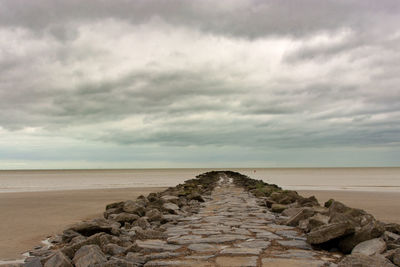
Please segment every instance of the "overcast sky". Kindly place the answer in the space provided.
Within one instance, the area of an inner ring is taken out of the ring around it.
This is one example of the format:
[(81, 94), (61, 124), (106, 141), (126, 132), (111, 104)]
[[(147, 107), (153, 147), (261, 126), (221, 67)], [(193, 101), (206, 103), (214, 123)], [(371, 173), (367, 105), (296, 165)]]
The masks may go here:
[(204, 1), (121, 0), (105, 1), (57, 0), (1, 0), (0, 5), (0, 169), (39, 168), (244, 167), (350, 166), (400, 166), (400, 0), (308, 0), (252, 1), (248, 0)]

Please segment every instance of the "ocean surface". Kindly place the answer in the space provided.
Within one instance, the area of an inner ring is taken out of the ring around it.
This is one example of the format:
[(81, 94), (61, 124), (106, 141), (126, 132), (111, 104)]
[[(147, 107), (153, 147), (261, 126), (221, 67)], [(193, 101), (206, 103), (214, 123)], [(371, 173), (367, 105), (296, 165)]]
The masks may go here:
[[(218, 169), (125, 169), (121, 170), (32, 170), (0, 171), (0, 193), (15, 192), (24, 192), (60, 190), (98, 189), (111, 188), (142, 187), (166, 187), (173, 186), (204, 172)], [(361, 191), (400, 192), (400, 168), (259, 168), (253, 169), (242, 168), (240, 169), (228, 169), (248, 175), (253, 178), (276, 184), (286, 189), (299, 190), (338, 190)]]

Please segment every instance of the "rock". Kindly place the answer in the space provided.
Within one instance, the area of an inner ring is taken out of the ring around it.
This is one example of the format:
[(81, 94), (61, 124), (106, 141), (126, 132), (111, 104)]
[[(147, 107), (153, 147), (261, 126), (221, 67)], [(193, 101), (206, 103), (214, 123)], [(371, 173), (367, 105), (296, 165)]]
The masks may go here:
[(354, 266), (361, 267), (396, 267), (391, 262), (381, 255), (377, 255), (369, 256), (361, 254), (352, 254), (345, 257), (339, 262), (338, 267), (356, 267)]
[(129, 213), (136, 214), (140, 216), (144, 216), (145, 212), (145, 210), (144, 206), (138, 204), (138, 203), (131, 200), (129, 200), (125, 202), (123, 206), (123, 211)]
[(141, 195), (136, 199), (135, 203), (136, 202), (139, 206), (146, 207), (146, 206), (148, 203), (149, 202), (147, 198), (142, 195)]
[(315, 215), (309, 218), (307, 230), (310, 231), (313, 229), (315, 229), (317, 227), (328, 224), (329, 220), (329, 218), (328, 216), (317, 213)]
[(146, 239), (162, 239), (167, 237), (167, 235), (163, 232), (156, 230), (151, 229), (147, 229), (143, 230), (141, 229), (136, 231), (136, 235), (137, 239), (143, 240)]
[(314, 211), (312, 208), (306, 207), (304, 208), (302, 208), (299, 212), (288, 219), (285, 224), (291, 226), (297, 226), (300, 221), (308, 218), (314, 215)]
[[(112, 259), (108, 261), (107, 262), (94, 265), (92, 266), (95, 267), (131, 267), (135, 267), (139, 266), (134, 263), (127, 261), (123, 259)], [(91, 265), (90, 267), (92, 267)]]
[(355, 246), (360, 243), (364, 241), (379, 237), (384, 233), (384, 229), (382, 225), (379, 224), (376, 220), (372, 220), (371, 222), (366, 225), (360, 228), (356, 228), (355, 233), (346, 237), (341, 240), (340, 239), (339, 246), (340, 250), (345, 253), (350, 253)]
[(303, 207), (307, 207), (320, 206), (318, 200), (314, 197), (316, 196), (311, 196), (307, 198), (301, 197), (297, 200), (299, 206)]
[(150, 227), (150, 224), (145, 217), (141, 217), (132, 224), (133, 226), (137, 226), (141, 228), (142, 229), (146, 229)]
[(140, 252), (138, 251), (145, 252), (156, 252), (169, 251), (173, 251), (178, 249), (182, 246), (167, 244), (167, 242), (166, 241), (154, 239), (149, 239), (144, 241), (138, 240), (136, 240), (135, 244), (131, 246), (128, 250), (130, 252)]
[(42, 267), (42, 265), (41, 261), (39, 257), (35, 257), (30, 259), (24, 264), (24, 267)]
[(171, 202), (175, 204), (178, 204), (179, 202), (179, 197), (170, 195), (165, 195), (161, 197), (162, 200), (166, 202)]
[(400, 224), (394, 223), (389, 223), (384, 225), (385, 230), (396, 234), (400, 235)]
[(354, 233), (355, 230), (353, 225), (348, 222), (344, 222), (340, 223), (334, 223), (317, 227), (307, 234), (307, 242), (311, 244), (321, 244), (334, 239), (345, 236), (349, 234)]
[(387, 231), (385, 231), (383, 236), (384, 236), (385, 241), (389, 242), (393, 242), (397, 243), (396, 242), (400, 243), (400, 235)]
[(110, 243), (111, 244), (107, 244), (103, 247), (103, 251), (107, 254), (114, 256), (116, 255), (120, 255), (125, 253), (126, 249), (116, 244)]
[(101, 221), (97, 221), (93, 220), (94, 221), (84, 222), (79, 222), (68, 229), (79, 233), (85, 236), (90, 236), (100, 232), (111, 233), (112, 227)]
[(276, 192), (275, 192), (270, 195), (270, 199), (280, 204), (289, 204), (294, 202), (298, 200), (300, 197), (297, 192), (289, 190), (288, 191)]
[(152, 220), (153, 221), (162, 221), (163, 219), (162, 213), (157, 209), (152, 209), (148, 211), (147, 211), (145, 215), (151, 223)]
[(271, 209), (272, 212), (280, 213), (284, 211), (287, 207), (286, 205), (280, 204), (272, 204)]
[(109, 218), (118, 222), (121, 223), (129, 222), (129, 223), (134, 221), (140, 218), (137, 214), (125, 213), (124, 211), (123, 213), (115, 214), (111, 214), (109, 217)]
[(67, 243), (68, 243), (74, 238), (78, 236), (82, 236), (79, 233), (73, 230), (69, 229), (65, 230), (64, 229), (62, 236), (61, 235), (62, 239), (62, 242)]
[(60, 251), (57, 251), (54, 255), (49, 258), (44, 265), (44, 267), (73, 267), (71, 260)]
[(123, 202), (119, 202), (111, 203), (107, 205), (106, 206), (106, 210), (113, 209), (117, 209), (118, 211), (118, 209), (122, 211), (123, 207), (125, 202), (121, 201)]
[(197, 192), (194, 192), (190, 194), (187, 197), (187, 199), (191, 200), (195, 200), (199, 202), (204, 202), (204, 200), (202, 196)]
[[(292, 208), (288, 208), (284, 210), (281, 214), (284, 216), (291, 217), (295, 215), (300, 211), (302, 210), (301, 206), (300, 208), (296, 207), (290, 207)], [(272, 205), (271, 206), (272, 208)]]
[(179, 208), (176, 204), (170, 203), (164, 203), (163, 205), (163, 209), (172, 214), (177, 214), (177, 212), (179, 209)]
[(396, 249), (393, 254), (392, 257), (392, 259), (391, 259), (394, 264), (398, 266), (400, 266), (400, 249)]
[(108, 260), (100, 249), (100, 247), (96, 245), (87, 245), (82, 247), (75, 253), (73, 260), (73, 261), (76, 267), (88, 267), (92, 265), (104, 263)]
[(360, 253), (369, 256), (371, 256), (375, 254), (380, 254), (384, 252), (386, 248), (386, 244), (383, 239), (379, 238), (375, 238), (367, 241), (362, 242), (355, 246), (352, 251), (352, 254)]

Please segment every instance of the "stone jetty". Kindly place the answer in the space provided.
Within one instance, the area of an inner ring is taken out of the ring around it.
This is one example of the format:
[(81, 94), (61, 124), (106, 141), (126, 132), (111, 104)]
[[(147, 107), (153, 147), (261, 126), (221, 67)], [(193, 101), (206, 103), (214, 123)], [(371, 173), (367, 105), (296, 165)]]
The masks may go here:
[(182, 184), (159, 193), (154, 193), (131, 200), (107, 205), (103, 218), (82, 222), (72, 226), (61, 234), (50, 239), (52, 246), (48, 248), (37, 248), (31, 251), (26, 263), (12, 266), (41, 267), (107, 267), (116, 266), (127, 267), (142, 266), (146, 267), (165, 266), (266, 266), (322, 266), (362, 266), (400, 266), (400, 225), (383, 223), (375, 220), (373, 216), (361, 210), (350, 208), (337, 201), (330, 200), (322, 207), (314, 197), (305, 198), (292, 191), (288, 191), (262, 181), (252, 179), (239, 173), (228, 171), (215, 171), (203, 174)]

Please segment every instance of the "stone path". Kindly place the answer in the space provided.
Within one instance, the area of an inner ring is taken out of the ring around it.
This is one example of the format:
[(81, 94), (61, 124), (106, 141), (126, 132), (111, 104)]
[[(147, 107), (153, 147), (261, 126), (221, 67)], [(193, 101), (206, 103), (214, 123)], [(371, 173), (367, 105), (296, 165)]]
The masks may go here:
[[(276, 220), (275, 215), (257, 204), (257, 199), (232, 183), (232, 179), (224, 175), (220, 179), (219, 184), (202, 205), (199, 213), (192, 216), (178, 219), (177, 223), (165, 225), (168, 237), (166, 241), (152, 239), (137, 241), (137, 245), (146, 253), (139, 256), (147, 258), (144, 267), (161, 266), (227, 266), (231, 267), (240, 266), (273, 266), (277, 267), (282, 266), (288, 267), (293, 266), (335, 266), (340, 256), (330, 253), (314, 250), (306, 243), (304, 234), (292, 227), (275, 224)], [(134, 258), (140, 255), (130, 252), (126, 258)]]

